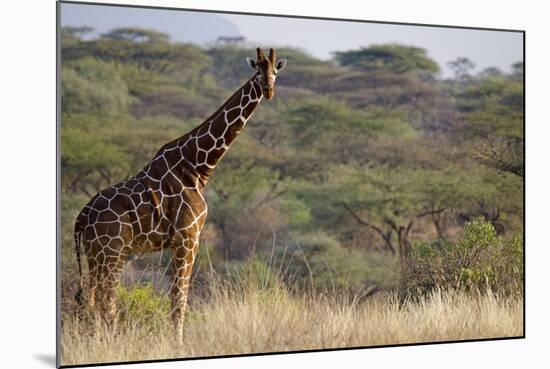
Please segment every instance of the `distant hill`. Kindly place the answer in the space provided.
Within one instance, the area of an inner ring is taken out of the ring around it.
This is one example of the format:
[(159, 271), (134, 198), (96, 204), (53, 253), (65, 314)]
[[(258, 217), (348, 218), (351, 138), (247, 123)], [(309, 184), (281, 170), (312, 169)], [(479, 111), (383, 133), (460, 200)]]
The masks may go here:
[(62, 7), (61, 26), (89, 26), (95, 30), (87, 36), (94, 38), (115, 28), (130, 27), (150, 28), (168, 34), (171, 41), (184, 42), (191, 42), (201, 44), (217, 40), (219, 36), (232, 37), (242, 36), (236, 26), (224, 18), (212, 13), (153, 9), (146, 12), (142, 9), (110, 6), (94, 6), (78, 4), (70, 4), (64, 3)]

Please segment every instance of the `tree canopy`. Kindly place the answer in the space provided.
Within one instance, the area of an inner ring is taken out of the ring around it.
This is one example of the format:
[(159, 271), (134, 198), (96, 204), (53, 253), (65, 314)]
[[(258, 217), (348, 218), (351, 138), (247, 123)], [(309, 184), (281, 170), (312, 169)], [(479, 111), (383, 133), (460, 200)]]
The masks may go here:
[[(269, 251), (273, 247), (292, 258), (289, 267), (301, 283), (309, 283), (310, 273), (314, 273), (319, 287), (334, 283), (346, 288), (360, 288), (367, 281), (388, 287), (396, 284), (396, 260), (414, 257), (418, 246), (456, 242), (465, 224), (481, 217), (503, 238), (523, 233), (523, 62), (514, 64), (510, 73), (491, 68), (474, 75), (471, 61), (462, 57), (450, 62), (455, 71), (453, 78), (441, 79), (439, 66), (423, 49), (415, 46), (390, 44), (336, 52), (332, 60), (320, 60), (299, 49), (283, 47), (277, 49), (278, 56), (289, 60), (287, 69), (277, 78), (277, 97), (262, 104), (217, 169), (206, 190), (210, 211), (203, 237), (214, 263), (229, 263)], [(170, 42), (167, 36), (152, 30), (125, 28), (110, 31), (98, 38), (87, 38), (88, 29), (62, 28), (62, 67), (61, 170), (63, 219), (71, 219), (90, 195), (138, 172), (162, 145), (186, 133), (214, 112), (252, 73), (244, 58), (255, 56), (255, 50), (245, 45), (202, 46)], [(64, 225), (64, 249), (72, 249), (70, 227)]]
[(357, 69), (371, 72), (380, 71), (387, 71), (399, 74), (415, 71), (418, 72), (437, 73), (440, 69), (437, 63), (428, 57), (425, 49), (417, 47), (394, 44), (388, 45), (372, 45), (367, 48), (362, 48), (358, 50), (353, 50), (335, 53), (335, 58), (341, 65), (351, 67)]

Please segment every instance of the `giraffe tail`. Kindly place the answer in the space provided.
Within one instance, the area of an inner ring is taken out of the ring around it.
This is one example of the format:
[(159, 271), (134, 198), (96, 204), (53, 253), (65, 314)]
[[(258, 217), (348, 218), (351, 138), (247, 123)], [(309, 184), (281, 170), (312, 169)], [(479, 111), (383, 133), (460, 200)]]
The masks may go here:
[(80, 247), (82, 230), (80, 229), (79, 222), (78, 218), (75, 224), (74, 237), (75, 245), (76, 257), (78, 265), (79, 277), (79, 285), (76, 293), (75, 294), (75, 298), (79, 306), (82, 306), (84, 302), (83, 285), (83, 277), (81, 261), (81, 245)]

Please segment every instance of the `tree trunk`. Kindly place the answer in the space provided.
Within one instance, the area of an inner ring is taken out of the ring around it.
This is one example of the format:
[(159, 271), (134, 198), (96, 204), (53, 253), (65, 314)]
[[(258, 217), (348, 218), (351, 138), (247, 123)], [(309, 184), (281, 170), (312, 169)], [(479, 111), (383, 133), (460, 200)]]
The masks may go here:
[(440, 213), (432, 213), (432, 220), (436, 229), (437, 234), (439, 239), (446, 241), (446, 236), (441, 223), (442, 222), (441, 215)]
[(399, 248), (401, 260), (405, 261), (409, 259), (411, 253), (412, 247), (409, 241), (408, 240), (409, 232), (412, 226), (412, 223), (408, 223), (410, 224), (406, 227), (404, 227), (400, 226), (398, 232), (397, 231)]

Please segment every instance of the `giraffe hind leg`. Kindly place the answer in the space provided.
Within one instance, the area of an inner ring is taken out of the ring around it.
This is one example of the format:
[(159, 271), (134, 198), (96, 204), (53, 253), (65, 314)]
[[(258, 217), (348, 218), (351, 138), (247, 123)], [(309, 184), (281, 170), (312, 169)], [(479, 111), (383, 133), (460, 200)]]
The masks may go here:
[(94, 308), (107, 323), (111, 327), (115, 321), (117, 309), (116, 308), (116, 289), (119, 284), (122, 271), (128, 257), (128, 253), (121, 240), (113, 239), (108, 246), (103, 248), (95, 257), (96, 268), (96, 272), (91, 275), (90, 286), (90, 306)]
[(98, 265), (95, 259), (96, 258), (88, 257), (89, 273), (89, 286), (88, 301), (88, 305), (93, 312), (96, 307), (96, 292), (98, 281)]

